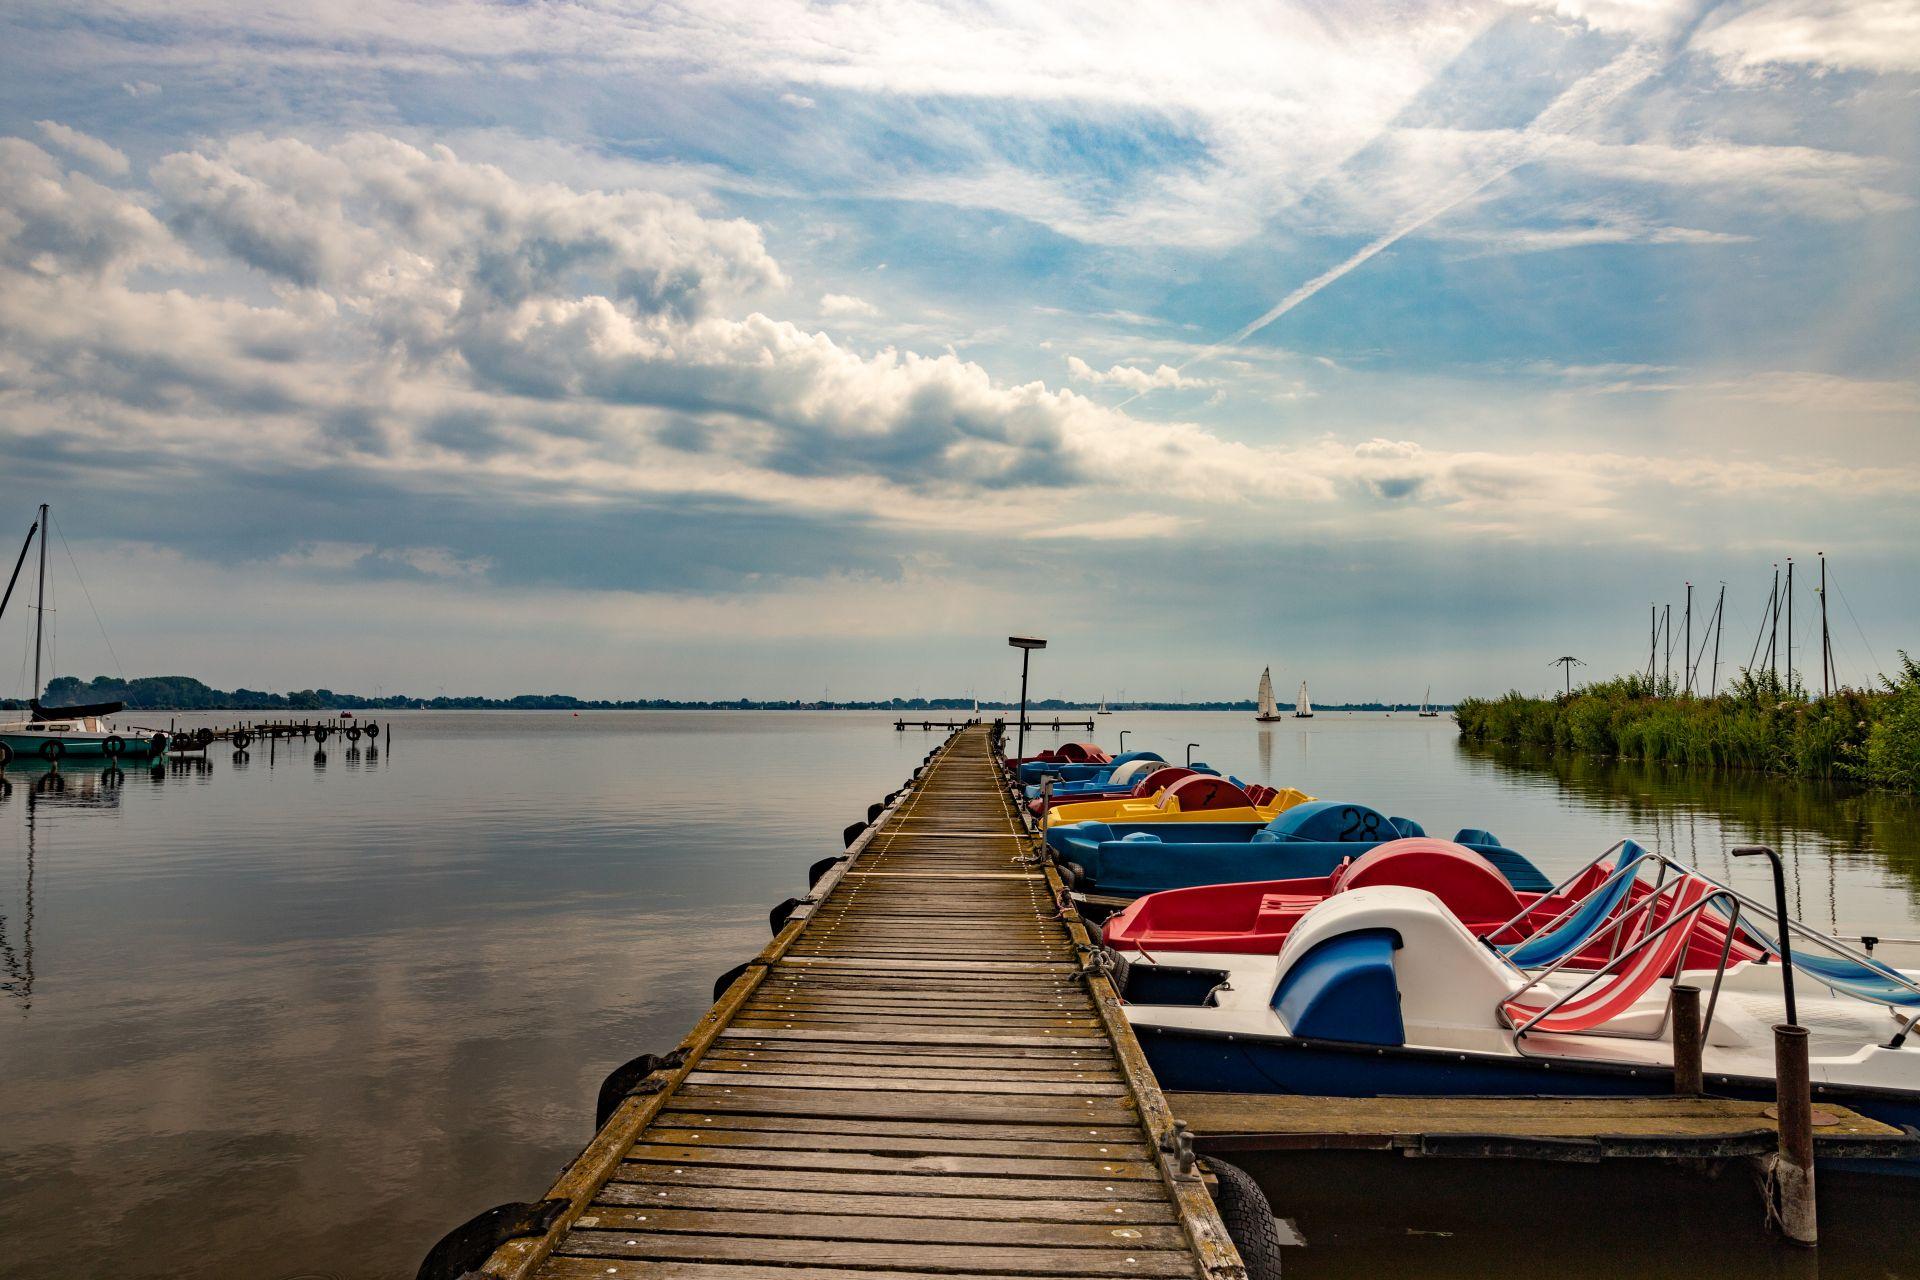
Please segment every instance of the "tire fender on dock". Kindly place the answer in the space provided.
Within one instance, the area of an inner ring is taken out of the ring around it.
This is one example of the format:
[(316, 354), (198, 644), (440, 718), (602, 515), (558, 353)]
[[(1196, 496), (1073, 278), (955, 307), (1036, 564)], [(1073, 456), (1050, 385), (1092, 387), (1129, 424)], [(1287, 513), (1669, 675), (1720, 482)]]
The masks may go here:
[(571, 1204), (565, 1198), (551, 1198), (533, 1202), (511, 1202), (483, 1211), (444, 1236), (429, 1252), (416, 1275), (416, 1280), (457, 1280), (476, 1272), (500, 1244), (518, 1237), (544, 1235)]
[(1280, 1280), (1282, 1243), (1278, 1225), (1267, 1197), (1252, 1177), (1239, 1167), (1213, 1156), (1200, 1157), (1202, 1164), (1218, 1181), (1212, 1195), (1230, 1239), (1241, 1256), (1249, 1280)]
[(785, 926), (796, 909), (804, 905), (803, 900), (789, 897), (771, 909), (769, 913), (769, 922), (771, 934), (778, 935)]

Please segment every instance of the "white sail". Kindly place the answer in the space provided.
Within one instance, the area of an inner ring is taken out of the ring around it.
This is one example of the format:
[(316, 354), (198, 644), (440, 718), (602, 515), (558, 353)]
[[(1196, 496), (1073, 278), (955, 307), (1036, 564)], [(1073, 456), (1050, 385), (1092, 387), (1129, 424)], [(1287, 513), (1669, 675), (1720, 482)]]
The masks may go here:
[(1303, 680), (1299, 688), (1294, 716), (1303, 718), (1312, 716), (1313, 712), (1308, 692), (1307, 682)]
[(1420, 708), (1420, 714), (1424, 716), (1429, 713), (1429, 704), (1432, 687), (1428, 686), (1423, 695), (1423, 699)]
[(1257, 719), (1266, 720), (1278, 718), (1277, 704), (1269, 668), (1263, 670), (1258, 686), (1257, 700), (1258, 704)]

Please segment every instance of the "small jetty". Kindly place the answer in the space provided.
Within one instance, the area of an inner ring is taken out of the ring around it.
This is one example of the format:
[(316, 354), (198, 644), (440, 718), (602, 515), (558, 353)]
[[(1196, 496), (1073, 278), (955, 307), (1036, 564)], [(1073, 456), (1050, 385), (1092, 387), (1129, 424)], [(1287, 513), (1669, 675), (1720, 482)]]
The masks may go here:
[(191, 730), (180, 730), (170, 724), (169, 731), (172, 752), (205, 751), (219, 741), (229, 744), (237, 751), (244, 751), (257, 741), (311, 741), (321, 747), (333, 736), (355, 744), (364, 738), (373, 745), (390, 729), (373, 720), (363, 721), (335, 716), (316, 720), (241, 722), (225, 726), (204, 726)]
[(998, 728), (976, 723), (957, 729), (906, 785), (848, 831), (848, 853), (816, 865), (809, 895), (774, 909), (772, 943), (723, 981), (716, 1003), (672, 1054), (638, 1059), (608, 1078), (599, 1131), (540, 1201), (492, 1209), (443, 1239), (421, 1270), (422, 1280), (478, 1273), (499, 1280), (671, 1277), (675, 1280), (906, 1280), (910, 1277), (1179, 1277), (1238, 1280), (1248, 1275), (1209, 1193), (1205, 1176), (1144, 1062), (1097, 947), (1009, 800), (996, 754)]

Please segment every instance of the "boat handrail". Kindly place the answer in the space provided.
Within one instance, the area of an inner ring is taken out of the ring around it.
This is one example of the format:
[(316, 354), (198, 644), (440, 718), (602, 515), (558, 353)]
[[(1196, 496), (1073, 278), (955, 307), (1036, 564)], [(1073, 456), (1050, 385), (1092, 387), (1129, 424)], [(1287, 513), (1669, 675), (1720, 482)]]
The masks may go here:
[(1604, 891), (1623, 875), (1637, 874), (1638, 864), (1644, 859), (1657, 856), (1630, 839), (1624, 837), (1540, 896), (1545, 899), (1563, 895), (1589, 871), (1623, 848), (1630, 846), (1639, 852), (1623, 861), (1586, 895), (1572, 902), (1557, 914), (1514, 943), (1498, 944), (1494, 941), (1499, 935), (1513, 929), (1537, 910), (1538, 900), (1523, 907), (1520, 912), (1483, 936), (1483, 940), (1499, 952), (1518, 950), (1548, 932), (1557, 928), (1595, 895)]
[[(1730, 918), (1701, 1027), (1703, 1038), (1711, 1027), (1741, 911), (1735, 894), (1705, 876), (1682, 875), (1671, 882), (1674, 892), (1669, 916), (1577, 985), (1545, 1006), (1535, 1010), (1514, 1028), (1516, 1050), (1524, 1053), (1524, 1037), (1546, 1019), (1582, 995), (1625, 962), (1685, 924), (1690, 931), (1694, 920), (1717, 901), (1726, 900), (1730, 906)], [(1508, 1013), (1522, 994), (1538, 986), (1576, 957), (1573, 952), (1531, 978), (1527, 984), (1504, 997), (1497, 1012)], [(1671, 1011), (1671, 996), (1667, 1008), (1652, 1030), (1634, 1033), (1607, 1032), (1613, 1038), (1658, 1039), (1664, 1034)], [(1644, 913), (1649, 919), (1665, 893), (1664, 885), (1624, 912), (1621, 920)], [(1682, 963), (1690, 940), (1683, 938), (1675, 955), (1651, 967), (1652, 973), (1642, 973), (1645, 985), (1650, 987), (1674, 959)], [(1561, 1035), (1595, 1034), (1610, 1018), (1594, 1024), (1593, 1028), (1553, 1031)], [(1689, 886), (1698, 884), (1704, 890), (1698, 900), (1679, 906)]]
[[(1637, 876), (1651, 864), (1657, 876), (1647, 896), (1612, 920), (1616, 952), (1579, 990), (1583, 990), (1667, 930), (1665, 926), (1619, 950), (1632, 925), (1640, 928), (1650, 919), (1649, 910), (1665, 890), (1669, 876), (1698, 878), (1714, 888), (1687, 916), (1696, 915), (1715, 901), (1726, 905), (1727, 925), (1715, 978), (1716, 995), (1744, 914), (1761, 921), (1777, 915), (1777, 910), (1667, 853), (1649, 850), (1624, 838), (1562, 882), (1553, 892), (1559, 894), (1609, 856), (1630, 844), (1636, 851), (1599, 884), (1511, 949), (1515, 949), (1552, 929), (1598, 895), (1605, 893), (1623, 873)], [(1853, 985), (1831, 965), (1823, 966), (1796, 945), (1793, 967), (1834, 993), (1872, 1003), (1915, 1009), (1885, 1047), (1897, 1049), (1920, 1023), (1920, 983), (1845, 941), (1789, 916), (1775, 925), (1787, 929), (1796, 942), (1803, 939), (1858, 968), (1858, 976), (1890, 988), (1902, 988), (1902, 998), (1893, 1000)], [(1750, 923), (1743, 930), (1768, 956), (1779, 956), (1779, 941)], [(1513, 994), (1524, 992), (1577, 956), (1572, 950)], [(1885, 942), (1920, 945), (1920, 939), (1860, 938), (1862, 944), (1869, 947)], [(1525, 912), (1486, 936), (1489, 940), (1525, 919)], [(1491, 951), (1505, 959), (1509, 948), (1490, 944)], [(1712, 1006), (1710, 1002), (1704, 1025), (1711, 1026)]]

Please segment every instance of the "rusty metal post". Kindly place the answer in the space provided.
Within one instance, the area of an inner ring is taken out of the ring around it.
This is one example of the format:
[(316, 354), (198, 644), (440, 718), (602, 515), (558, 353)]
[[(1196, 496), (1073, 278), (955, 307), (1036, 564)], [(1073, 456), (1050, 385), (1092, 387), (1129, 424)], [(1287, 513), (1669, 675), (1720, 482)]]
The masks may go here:
[(1783, 1233), (1791, 1242), (1812, 1247), (1818, 1240), (1813, 1149), (1813, 1122), (1807, 1029), (1790, 1023), (1774, 1026), (1775, 1041), (1779, 1148), (1771, 1170), (1777, 1218)]
[(1704, 1091), (1703, 1058), (1703, 1041), (1700, 1014), (1700, 989), (1692, 985), (1676, 984), (1671, 988), (1672, 1038), (1673, 1042), (1674, 1094), (1682, 1096), (1700, 1096)]

